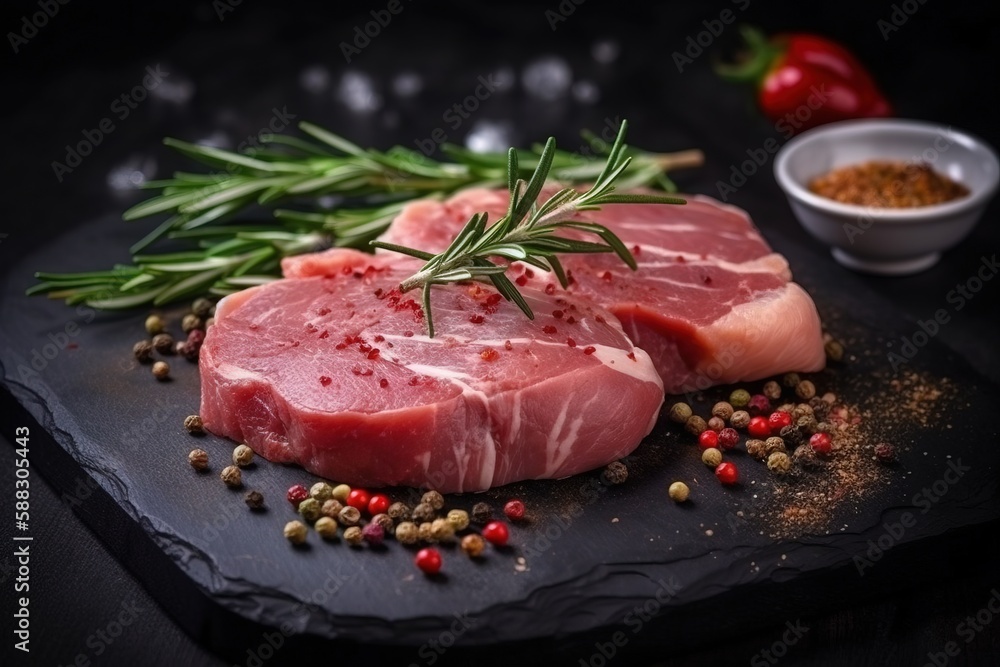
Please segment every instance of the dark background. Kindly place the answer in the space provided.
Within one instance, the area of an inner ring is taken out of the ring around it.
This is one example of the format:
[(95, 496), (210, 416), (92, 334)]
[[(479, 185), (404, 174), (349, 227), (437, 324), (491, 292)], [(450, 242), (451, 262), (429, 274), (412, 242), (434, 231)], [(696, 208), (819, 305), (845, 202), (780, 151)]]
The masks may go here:
[[(602, 129), (607, 118), (629, 118), (631, 144), (662, 151), (699, 147), (707, 153), (707, 166), (677, 177), (684, 190), (716, 195), (715, 181), (728, 179), (729, 166), (779, 132), (755, 111), (749, 91), (720, 83), (710, 72), (711, 58), (732, 49), (736, 32), (732, 25), (681, 74), (670, 57), (726, 8), (768, 31), (813, 30), (845, 43), (868, 65), (901, 116), (951, 124), (1000, 146), (1000, 125), (995, 121), (1000, 79), (996, 56), (1000, 35), (997, 4), (945, 1), (894, 3), (915, 11), (886, 41), (877, 24), (895, 11), (891, 2), (792, 3), (788, 2), (727, 2), (636, 4), (590, 0), (579, 5), (553, 32), (544, 11), (559, 11), (560, 3), (505, 3), (503, 8), (467, 3), (402, 2), (404, 10), (347, 65), (339, 46), (385, 2), (355, 3), (348, 10), (295, 2), (177, 2), (147, 7), (71, 0), (15, 54), (6, 35), (22, 29), (21, 16), (39, 11), (37, 3), (6, 3), (3, 12), (2, 72), (4, 149), (0, 167), (4, 206), (0, 262), (23, 254), (55, 233), (138, 202), (138, 192), (109, 187), (109, 175), (141, 170), (150, 178), (162, 177), (183, 163), (158, 144), (163, 135), (236, 144), (265, 125), (277, 108), (330, 128), (362, 144), (385, 148), (396, 142), (411, 146), (440, 126), (459, 144), (481, 123), (507, 123), (504, 140), (522, 145), (554, 135), (564, 148), (578, 147), (580, 128)], [(132, 599), (148, 611), (94, 664), (223, 664), (182, 633), (47, 486), (34, 485), (32, 499), (50, 519), (36, 536), (39, 558), (32, 563), (32, 589), (38, 591), (31, 665), (63, 664), (101, 623)], [(983, 606), (999, 580), (995, 531), (959, 567), (943, 566), (918, 586), (875, 601), (858, 592), (857, 606), (818, 614), (803, 600), (803, 614), (813, 630), (784, 662), (818, 664), (921, 664), (953, 634), (957, 623)], [(865, 278), (870, 291), (889, 298), (913, 321), (931, 315), (948, 291), (1000, 247), (996, 201), (971, 236), (929, 271), (907, 278)], [(997, 290), (992, 285), (952, 319), (939, 337), (999, 382)], [(108, 115), (111, 101), (142, 81), (147, 65), (169, 71), (165, 87), (122, 120), (82, 164), (58, 183), (50, 164)], [(590, 81), (599, 93), (597, 101), (575, 100), (572, 92), (552, 102), (531, 95), (519, 79), (526, 66), (546, 55), (560, 57), (571, 69), (574, 82)], [(681, 657), (666, 648), (658, 659), (667, 664), (743, 664), (781, 635), (781, 627), (720, 640)], [(453, 133), (441, 119), (442, 112), (474, 90), (477, 78), (507, 68), (519, 78), (510, 90), (494, 95)], [(957, 664), (991, 664), (1000, 652), (1000, 620), (965, 648)], [(346, 73), (368, 76), (375, 96), (361, 98), (373, 111), (352, 111), (336, 93)], [(766, 165), (731, 201), (751, 209), (756, 198), (782, 198)], [(788, 214), (756, 221), (766, 235), (817, 247)], [(408, 98), (394, 90), (393, 79), (404, 71), (421, 76), (422, 90)], [(610, 63), (595, 59), (595, 44), (615, 44), (618, 54)], [(66, 257), (65, 270), (93, 268), (84, 257)], [(10, 580), (0, 566), (4, 601), (11, 595)], [(4, 446), (2, 467), (12, 467), (13, 452)]]

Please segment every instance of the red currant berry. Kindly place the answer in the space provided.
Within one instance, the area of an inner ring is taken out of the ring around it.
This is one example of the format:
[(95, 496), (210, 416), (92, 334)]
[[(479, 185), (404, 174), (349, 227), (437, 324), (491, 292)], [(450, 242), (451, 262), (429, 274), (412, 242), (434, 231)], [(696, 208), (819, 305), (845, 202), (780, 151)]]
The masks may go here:
[(734, 448), (739, 442), (739, 433), (733, 428), (728, 427), (721, 430), (718, 434), (718, 447), (723, 450), (729, 450)]
[(718, 437), (719, 433), (713, 430), (709, 429), (702, 432), (699, 436), (699, 445), (705, 449), (716, 447), (718, 443)]
[(441, 570), (442, 564), (442, 559), (440, 554), (435, 548), (423, 548), (416, 554), (415, 563), (420, 570), (429, 575), (437, 574)]
[(289, 488), (286, 496), (288, 501), (297, 509), (300, 503), (309, 497), (309, 492), (303, 485), (297, 484)]
[(771, 408), (770, 400), (762, 394), (757, 394), (750, 397), (747, 408), (751, 415), (756, 415), (767, 414)]
[(715, 474), (721, 483), (727, 485), (735, 484), (738, 478), (738, 472), (736, 466), (729, 462), (723, 462), (718, 465), (715, 470)]
[(360, 489), (352, 489), (349, 494), (347, 500), (347, 505), (351, 506), (363, 511), (368, 509), (368, 506), (372, 496), (366, 490)]
[(832, 449), (832, 445), (830, 436), (822, 431), (811, 436), (809, 443), (814, 451), (819, 454), (829, 454)]
[(520, 500), (514, 499), (507, 502), (504, 506), (504, 512), (508, 519), (514, 521), (518, 521), (523, 519), (525, 515), (525, 504)]
[(497, 546), (502, 546), (506, 545), (509, 537), (509, 533), (506, 524), (496, 521), (486, 524), (482, 530), (482, 535), (484, 539)]
[(778, 410), (771, 414), (768, 419), (772, 434), (776, 434), (780, 433), (781, 429), (792, 424), (792, 419), (791, 414), (785, 411)]
[(748, 425), (748, 433), (755, 438), (765, 438), (770, 436), (771, 432), (771, 427), (768, 419), (758, 416), (751, 419)]
[(373, 516), (379, 514), (386, 513), (390, 505), (389, 498), (383, 494), (373, 494), (368, 502), (367, 509), (368, 513)]

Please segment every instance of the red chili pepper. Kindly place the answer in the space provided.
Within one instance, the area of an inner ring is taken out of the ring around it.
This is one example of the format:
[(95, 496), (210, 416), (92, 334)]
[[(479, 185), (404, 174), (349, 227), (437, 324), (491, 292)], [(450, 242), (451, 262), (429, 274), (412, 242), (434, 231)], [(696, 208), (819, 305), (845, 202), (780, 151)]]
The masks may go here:
[(790, 134), (826, 123), (855, 118), (886, 117), (892, 115), (892, 108), (861, 63), (843, 46), (822, 37), (806, 34), (779, 35), (769, 41), (756, 29), (745, 26), (740, 28), (749, 48), (749, 56), (744, 62), (733, 65), (718, 65), (715, 71), (728, 80), (756, 83), (758, 90), (758, 103), (765, 115)]

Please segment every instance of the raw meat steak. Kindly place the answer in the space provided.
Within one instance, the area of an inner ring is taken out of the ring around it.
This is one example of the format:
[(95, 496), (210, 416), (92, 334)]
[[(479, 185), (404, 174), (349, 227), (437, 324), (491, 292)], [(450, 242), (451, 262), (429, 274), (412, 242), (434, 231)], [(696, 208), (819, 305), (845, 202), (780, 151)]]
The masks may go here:
[(602, 466), (631, 452), (654, 425), (663, 398), (662, 383), (648, 356), (632, 345), (613, 316), (583, 300), (526, 289), (525, 296), (537, 315), (533, 322), (489, 287), (476, 284), (436, 287), (432, 296), (437, 336), (427, 338), (418, 295), (400, 295), (395, 286), (414, 269), (413, 261), (346, 250), (334, 250), (285, 262), (288, 278), (233, 294), (221, 300), (201, 351), (202, 417), (211, 432), (244, 442), (269, 460), (296, 463), (328, 479), (366, 486), (407, 485), (452, 492), (477, 491), (523, 479), (559, 478)]
[[(819, 316), (809, 295), (792, 281), (787, 261), (769, 247), (744, 211), (706, 197), (685, 195), (687, 205), (611, 205), (578, 217), (603, 224), (615, 232), (634, 253), (640, 269), (634, 273), (615, 255), (567, 255), (561, 260), (572, 275), (571, 292), (588, 297), (617, 315), (634, 344), (648, 352), (661, 375), (667, 393), (683, 393), (715, 385), (757, 379), (788, 371), (812, 372), (822, 368), (825, 361)], [(506, 191), (469, 189), (443, 202), (429, 200), (416, 202), (403, 209), (382, 240), (440, 253), (473, 212), (486, 211), (494, 221), (506, 212)], [(533, 278), (520, 277), (519, 284), (555, 284), (554, 277), (535, 272)]]

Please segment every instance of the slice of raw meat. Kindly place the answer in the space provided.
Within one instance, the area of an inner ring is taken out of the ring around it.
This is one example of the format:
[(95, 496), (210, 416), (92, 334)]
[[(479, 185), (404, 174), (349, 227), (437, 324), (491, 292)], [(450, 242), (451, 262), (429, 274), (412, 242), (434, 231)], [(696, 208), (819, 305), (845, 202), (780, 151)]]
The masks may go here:
[[(720, 384), (757, 379), (788, 371), (818, 371), (825, 363), (820, 318), (809, 295), (792, 281), (786, 258), (772, 251), (744, 211), (701, 195), (684, 195), (687, 205), (610, 205), (577, 217), (600, 223), (614, 231), (633, 252), (640, 268), (634, 273), (614, 255), (567, 255), (561, 260), (572, 276), (571, 292), (588, 297), (615, 314), (634, 343), (649, 353), (663, 380), (667, 393), (682, 393)], [(506, 192), (471, 188), (445, 201), (421, 201), (406, 207), (383, 236), (383, 240), (432, 252), (441, 252), (472, 212), (487, 211), (493, 221), (505, 213)], [(553, 277), (535, 272), (532, 278), (510, 274), (520, 285), (556, 284)]]
[(663, 398), (661, 380), (647, 355), (633, 346), (612, 315), (571, 296), (525, 290), (525, 296), (537, 315), (533, 322), (489, 287), (474, 284), (434, 288), (432, 299), (438, 336), (427, 338), (418, 295), (401, 295), (395, 288), (414, 263), (345, 250), (335, 250), (285, 262), (288, 278), (233, 294), (221, 300), (201, 351), (202, 416), (209, 431), (247, 444), (271, 461), (294, 462), (325, 478), (364, 486), (405, 485), (434, 488), (446, 492), (477, 491), (523, 479), (558, 478), (599, 467), (630, 453), (653, 427)]

